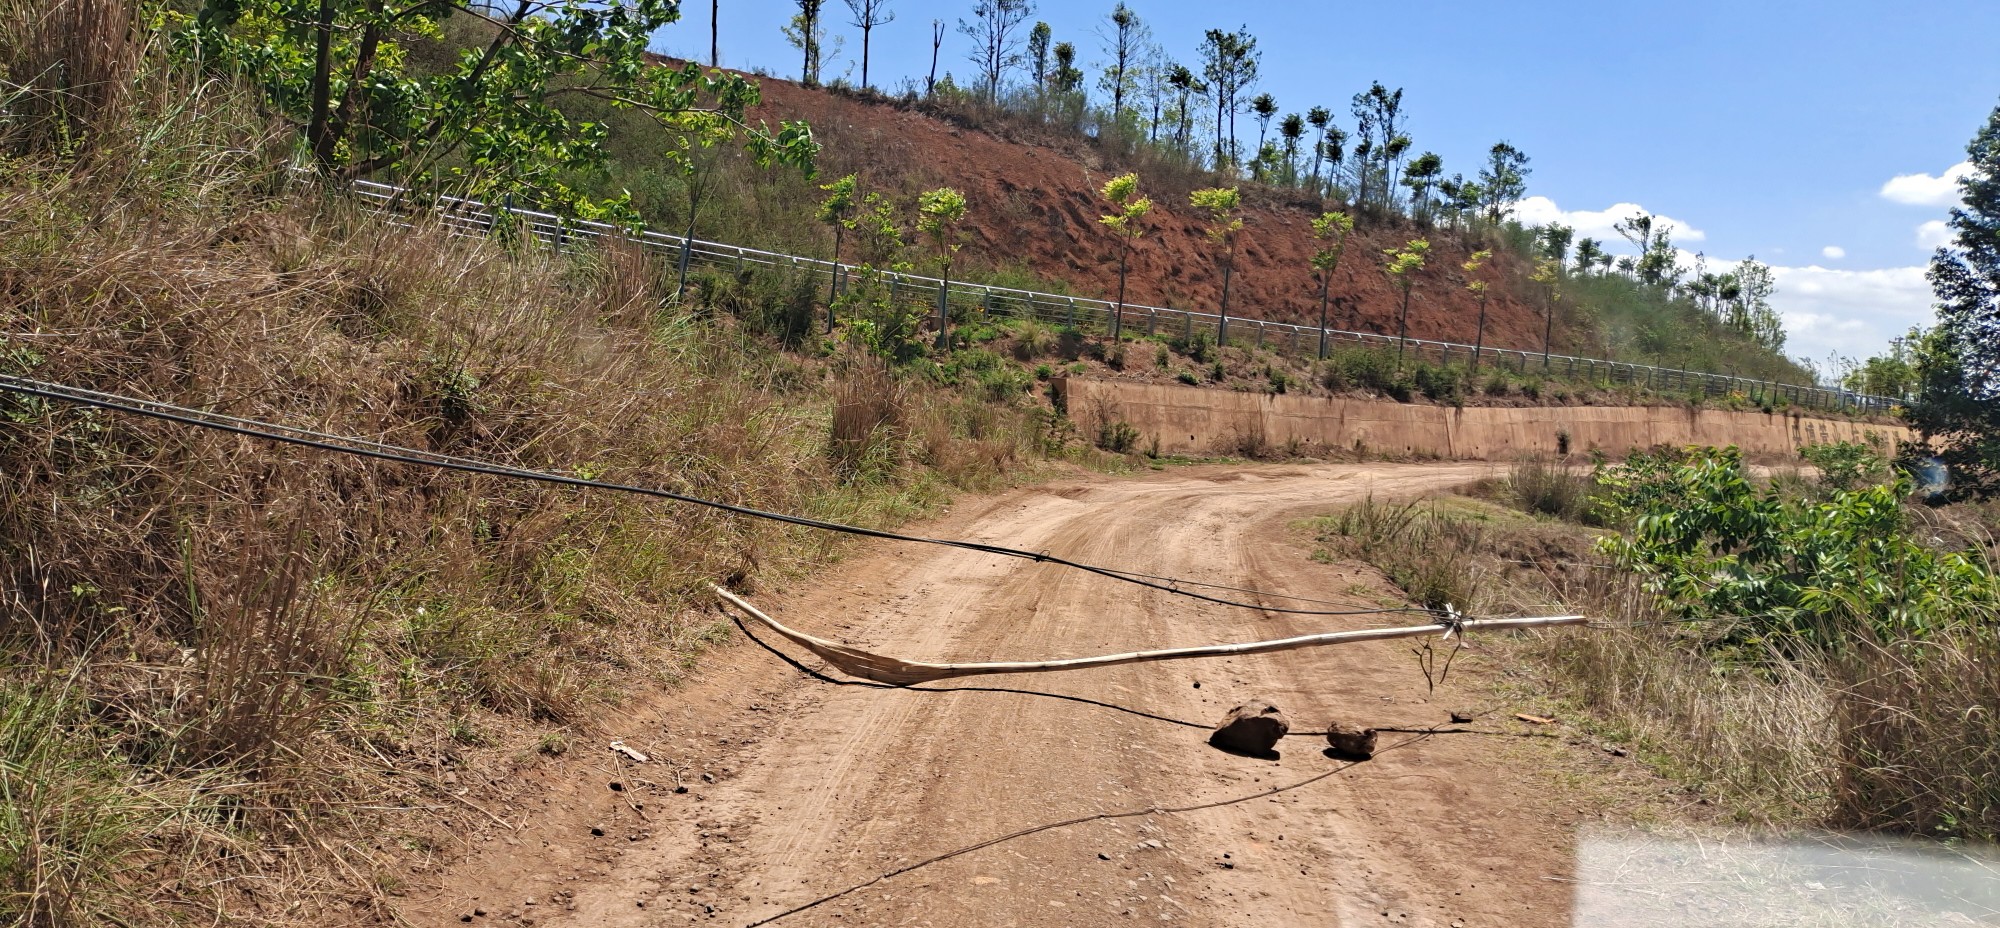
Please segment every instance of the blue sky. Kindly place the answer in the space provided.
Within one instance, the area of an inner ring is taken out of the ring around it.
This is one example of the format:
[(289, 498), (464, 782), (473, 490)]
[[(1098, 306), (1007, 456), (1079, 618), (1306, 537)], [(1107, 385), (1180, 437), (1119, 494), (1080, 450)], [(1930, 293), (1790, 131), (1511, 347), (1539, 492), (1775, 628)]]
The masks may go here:
[[(1192, 63), (1204, 29), (1248, 26), (1263, 53), (1262, 83), (1288, 112), (1325, 104), (1348, 124), (1347, 101), (1373, 79), (1403, 89), (1416, 149), (1441, 153), (1448, 173), (1471, 173), (1491, 142), (1506, 138), (1532, 157), (1527, 218), (1560, 218), (1597, 237), (1616, 237), (1600, 226), (1638, 207), (1675, 220), (1681, 246), (1722, 263), (1753, 255), (1780, 268), (1777, 305), (1787, 316), (1791, 354), (1823, 362), (1830, 352), (1865, 356), (1930, 315), (1922, 268), (1955, 193), (1940, 177), (1964, 159), (1964, 145), (2000, 100), (2000, 3), (1746, 0), (1742, 2), (1357, 4), (1127, 0), (1171, 57)], [(870, 78), (888, 88), (928, 70), (930, 21), (948, 23), (940, 70), (968, 78), (970, 41), (954, 29), (973, 4), (889, 0), (897, 19), (874, 33)], [(797, 8), (790, 0), (725, 0), (720, 25), (722, 64), (796, 78), (799, 63), (778, 29)], [(1094, 87), (1107, 2), (1040, 2), (1034, 18), (1050, 22), (1057, 41), (1074, 41)], [(687, 0), (684, 21), (658, 36), (660, 50), (706, 60), (710, 4)], [(859, 37), (841, 0), (827, 0), (829, 19), (846, 42), (825, 76), (839, 76), (859, 59)]]

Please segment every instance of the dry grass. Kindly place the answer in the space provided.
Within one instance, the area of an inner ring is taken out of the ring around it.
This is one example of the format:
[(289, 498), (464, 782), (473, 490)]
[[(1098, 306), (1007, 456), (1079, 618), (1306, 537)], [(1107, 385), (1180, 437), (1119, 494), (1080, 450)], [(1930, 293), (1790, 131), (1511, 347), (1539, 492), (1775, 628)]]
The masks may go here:
[(1591, 513), (1593, 483), (1587, 475), (1575, 473), (1565, 463), (1554, 461), (1544, 455), (1519, 458), (1510, 468), (1507, 485), (1517, 505), (1525, 511), (1573, 522), (1583, 522)]
[(0, 126), (19, 152), (81, 151), (105, 128), (118, 125), (143, 57), (142, 39), (134, 23), (135, 6), (126, 0), (54, 0), (46, 5), (6, 0), (0, 11), (0, 104), (0, 111), (9, 114)]
[[(380, 864), (357, 842), (382, 810), (428, 803), (431, 779), (476, 762), (483, 740), (532, 744), (538, 732), (580, 726), (635, 682), (676, 677), (714, 636), (713, 622), (686, 607), (711, 578), (746, 585), (802, 572), (840, 551), (839, 540), (702, 509), (354, 459), (0, 395), (0, 615), (0, 922), (56, 926), (216, 918), (293, 922), (369, 906)], [(492, 460), (866, 524), (891, 524), (941, 502), (953, 488), (1003, 481), (1025, 446), (1021, 415), (938, 390), (911, 402), (888, 372), (844, 373), (788, 357), (733, 325), (666, 306), (658, 263), (637, 251), (556, 254), (452, 237), (436, 227), (393, 228), (295, 184), (263, 148), (272, 136), (227, 88), (169, 77), (142, 95), (89, 159), (56, 155), (14, 162), (0, 186), (0, 371)], [(875, 467), (865, 481), (841, 465), (844, 441)]]

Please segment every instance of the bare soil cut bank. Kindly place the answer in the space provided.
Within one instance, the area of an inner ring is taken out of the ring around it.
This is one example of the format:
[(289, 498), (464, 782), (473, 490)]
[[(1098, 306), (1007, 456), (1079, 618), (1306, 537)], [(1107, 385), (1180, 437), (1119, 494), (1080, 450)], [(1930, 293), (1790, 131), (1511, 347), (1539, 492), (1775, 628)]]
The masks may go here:
[(1737, 446), (1753, 456), (1794, 458), (1801, 447), (1840, 441), (1866, 442), (1888, 456), (1913, 434), (1903, 424), (1778, 413), (1701, 409), (1668, 406), (1463, 408), (1359, 399), (1280, 395), (1069, 378), (1061, 382), (1068, 409), (1083, 435), (1094, 435), (1107, 426), (1121, 421), (1137, 431), (1137, 448), (1171, 454), (1248, 453), (1267, 448), (1311, 455), (1337, 453), (1458, 460), (1504, 460), (1521, 455), (1602, 452), (1613, 455), (1665, 445)]

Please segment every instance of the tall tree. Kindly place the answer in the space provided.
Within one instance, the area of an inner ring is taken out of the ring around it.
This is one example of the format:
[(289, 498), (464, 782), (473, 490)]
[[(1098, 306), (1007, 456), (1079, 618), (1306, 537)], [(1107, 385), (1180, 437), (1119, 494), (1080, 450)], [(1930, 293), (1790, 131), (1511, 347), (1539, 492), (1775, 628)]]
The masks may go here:
[(1191, 136), (1193, 114), (1191, 104), (1194, 97), (1207, 92), (1206, 85), (1191, 69), (1181, 64), (1175, 64), (1168, 71), (1167, 82), (1178, 94), (1177, 111), (1179, 115), (1178, 143), (1183, 153), (1191, 155)]
[(1442, 178), (1442, 161), (1440, 156), (1431, 152), (1426, 152), (1412, 160), (1403, 173), (1402, 183), (1412, 191), (1411, 216), (1419, 222), (1428, 222), (1430, 194)]
[(1022, 26), (1035, 11), (1034, 0), (977, 0), (971, 20), (959, 19), (958, 31), (972, 40), (975, 47), (968, 57), (976, 65), (984, 90), (984, 97), (988, 103), (998, 103), (1001, 86), (1008, 72), (1020, 66), (1024, 62)]
[(1149, 37), (1149, 31), (1138, 15), (1121, 0), (1110, 14), (1099, 33), (1107, 59), (1099, 85), (1111, 95), (1113, 122), (1122, 120), (1127, 98), (1136, 92), (1135, 67)]
[(937, 250), (942, 272), (938, 295), (938, 317), (939, 333), (937, 345), (940, 350), (949, 350), (949, 291), (954, 260), (961, 247), (959, 227), (968, 209), (964, 195), (954, 188), (944, 187), (921, 193), (918, 199), (918, 230)]
[(1138, 195), (1139, 179), (1137, 173), (1128, 173), (1106, 182), (1101, 189), (1101, 194), (1112, 207), (1114, 212), (1100, 216), (1100, 221), (1120, 236), (1118, 301), (1112, 325), (1114, 342), (1122, 342), (1122, 319), (1125, 307), (1128, 261), (1131, 244), (1146, 233), (1139, 221), (1151, 211), (1153, 203), (1149, 199)]
[(1429, 242), (1423, 239), (1410, 240), (1402, 249), (1391, 249), (1384, 252), (1387, 258), (1385, 269), (1402, 295), (1398, 332), (1398, 362), (1400, 366), (1407, 340), (1408, 327), (1407, 323), (1410, 300), (1416, 276), (1425, 266), (1430, 247)]
[(1325, 141), (1332, 118), (1332, 112), (1323, 106), (1315, 106), (1309, 109), (1306, 117), (1308, 124), (1318, 132), (1318, 139), (1313, 148), (1314, 157), (1311, 177), (1315, 191), (1320, 192), (1320, 169), (1325, 151)]
[(1371, 190), (1380, 197), (1380, 206), (1387, 207), (1391, 204), (1398, 160), (1411, 144), (1402, 131), (1404, 117), (1402, 105), (1404, 91), (1400, 88), (1391, 91), (1378, 81), (1373, 81), (1368, 90), (1355, 94), (1351, 101), (1350, 111), (1357, 119), (1355, 161), (1351, 166), (1356, 173), (1356, 205), (1368, 205)]
[[(1240, 98), (1258, 79), (1261, 55), (1256, 48), (1256, 39), (1248, 34), (1246, 26), (1233, 33), (1217, 29), (1207, 30), (1200, 50), (1203, 60), (1203, 75), (1211, 86), (1216, 106), (1215, 167), (1219, 170), (1237, 163), (1239, 151), (1236, 138), (1234, 117), (1237, 112)], [(1228, 142), (1225, 148), (1225, 128)]]
[(1038, 95), (1045, 91), (1047, 78), (1049, 73), (1049, 57), (1052, 39), (1052, 29), (1047, 22), (1038, 21), (1031, 30), (1027, 42), (1027, 57), (1032, 79)]
[(1781, 352), (1786, 338), (1781, 317), (1770, 304), (1769, 299), (1776, 291), (1776, 277), (1771, 267), (1756, 260), (1754, 255), (1745, 258), (1731, 274), (1737, 289), (1736, 300), (1739, 331), (1772, 352)]
[(1311, 263), (1320, 278), (1319, 340), (1317, 357), (1324, 359), (1328, 353), (1328, 308), (1331, 278), (1338, 265), (1354, 226), (1354, 220), (1344, 212), (1330, 211), (1312, 221), (1312, 230), (1315, 238), (1323, 243), (1312, 256)]
[(1525, 196), (1527, 176), (1531, 173), (1527, 165), (1529, 157), (1507, 142), (1496, 142), (1489, 151), (1488, 163), (1479, 171), (1479, 185), (1482, 192), (1487, 220), (1495, 224), (1504, 221), (1511, 212), (1514, 205)]
[(1936, 448), (1952, 474), (1954, 492), (1963, 495), (2000, 495), (2000, 107), (1996, 107), (1966, 148), (1973, 169), (1958, 182), (1962, 196), (1947, 222), (1954, 239), (1933, 255), (1928, 277), (1937, 298), (1937, 321), (1920, 354), (1920, 389), (1910, 420)]
[(1575, 228), (1558, 223), (1552, 223), (1540, 229), (1538, 236), (1543, 256), (1556, 262), (1559, 269), (1568, 259), (1570, 246), (1574, 238)]
[(1298, 162), (1299, 149), (1306, 132), (1306, 122), (1297, 112), (1287, 115), (1280, 123), (1280, 133), (1283, 140), (1286, 183), (1296, 186), (1299, 179)]
[(1603, 251), (1601, 244), (1597, 239), (1587, 237), (1578, 241), (1575, 247), (1575, 269), (1578, 274), (1584, 274), (1591, 273)]
[(935, 89), (939, 54), (945, 30), (945, 22), (941, 19), (934, 19), (932, 23), (932, 46), (933, 50), (930, 67), (926, 82), (925, 93), (926, 98), (932, 96)]
[(1542, 347), (1545, 373), (1550, 369), (1553, 320), (1553, 315), (1560, 298), (1561, 276), (1559, 263), (1547, 258), (1538, 258), (1529, 279), (1542, 286), (1545, 303), (1545, 329)]
[(672, 132), (674, 141), (664, 156), (684, 166), (696, 152), (738, 138), (759, 163), (782, 162), (810, 169), (817, 148), (805, 123), (785, 123), (777, 133), (746, 122), (760, 95), (755, 84), (739, 76), (704, 72), (694, 61), (676, 69), (652, 65), (645, 53), (653, 35), (681, 18), (678, 0), (633, 0), (608, 7), (592, 0), (555, 0), (486, 14), (491, 36), (439, 71), (415, 64), (406, 43), (411, 36), (436, 33), (456, 8), (446, 4), (419, 4), (391, 12), (384, 0), (321, 0), (316, 5), (279, 0), (205, 2), (187, 35), (186, 50), (208, 68), (257, 85), (272, 108), (302, 130), (304, 147), (319, 173), (337, 183), (385, 172), (424, 192), (446, 192), (493, 201), (509, 195), (535, 207), (637, 222), (626, 198), (596, 201), (557, 179), (601, 167), (606, 158), (604, 126), (574, 122), (554, 104), (563, 96), (589, 97), (649, 117)]
[(1216, 258), (1223, 272), (1218, 319), (1218, 347), (1227, 346), (1228, 306), (1235, 254), (1237, 236), (1245, 225), (1237, 213), (1241, 203), (1239, 191), (1237, 187), (1197, 189), (1190, 194), (1190, 205), (1208, 215), (1208, 224), (1204, 234), (1216, 245)]
[(819, 82), (823, 45), (826, 35), (820, 16), (825, 0), (795, 0), (798, 11), (784, 30), (786, 36), (791, 43), (802, 52), (803, 60), (801, 83), (807, 86), (815, 86)]
[(851, 173), (829, 184), (822, 185), (821, 189), (829, 194), (817, 209), (816, 218), (834, 231), (832, 260), (835, 266), (828, 298), (827, 333), (832, 334), (835, 323), (835, 306), (842, 277), (840, 262), (843, 234), (851, 223), (858, 204), (857, 198), (858, 176)]
[(1056, 44), (1054, 51), (1055, 64), (1051, 76), (1051, 87), (1054, 93), (1060, 95), (1068, 95), (1076, 93), (1082, 88), (1084, 77), (1083, 72), (1075, 66), (1076, 56), (1075, 45), (1065, 42)]
[(1487, 317), (1487, 306), (1489, 294), (1489, 283), (1478, 276), (1485, 262), (1491, 259), (1492, 254), (1490, 250), (1475, 251), (1461, 267), (1468, 277), (1466, 288), (1475, 295), (1478, 306), (1478, 318), (1476, 328), (1475, 348), (1471, 364), (1472, 370), (1478, 371), (1483, 353), (1483, 338)]
[(852, 15), (851, 24), (861, 30), (861, 85), (863, 89), (869, 89), (871, 35), (873, 28), (893, 22), (895, 13), (888, 9), (890, 0), (844, 0)]
[(1256, 148), (1261, 162), (1265, 148), (1269, 125), (1279, 111), (1279, 107), (1273, 95), (1267, 92), (1258, 95), (1251, 100), (1249, 106), (1252, 114), (1259, 126), (1259, 134)]
[(1169, 71), (1175, 66), (1158, 43), (1148, 42), (1141, 54), (1141, 63), (1137, 70), (1141, 94), (1150, 109), (1150, 116), (1147, 121), (1148, 143), (1154, 143), (1158, 141), (1167, 102), (1173, 89), (1168, 82)]

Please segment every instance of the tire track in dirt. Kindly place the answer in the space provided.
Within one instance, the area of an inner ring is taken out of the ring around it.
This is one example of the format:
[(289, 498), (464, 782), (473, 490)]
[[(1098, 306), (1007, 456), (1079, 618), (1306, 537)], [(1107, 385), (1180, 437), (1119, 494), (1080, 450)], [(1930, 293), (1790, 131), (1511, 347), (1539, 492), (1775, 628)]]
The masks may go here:
[[(1428, 693), (1405, 641), (1225, 659), (1136, 665), (1041, 676), (956, 680), (916, 689), (829, 685), (801, 677), (766, 653), (737, 647), (723, 663), (739, 678), (706, 677), (682, 695), (756, 729), (755, 745), (732, 745), (729, 776), (656, 814), (648, 837), (596, 852), (594, 868), (538, 872), (537, 853), (477, 853), (446, 875), (438, 901), (412, 907), (416, 924), (455, 922), (463, 900), (503, 896), (526, 885), (560, 886), (560, 902), (524, 916), (544, 926), (746, 924), (914, 861), (1029, 825), (1105, 811), (1188, 804), (1251, 793), (1334, 768), (1318, 738), (1287, 738), (1276, 761), (1226, 755), (1205, 745), (1206, 726), (1237, 702), (1264, 695), (1283, 707), (1297, 730), (1320, 730), (1330, 717), (1384, 727), (1424, 727), (1443, 721), (1441, 704), (1463, 690)], [(1494, 737), (1425, 738), (1303, 790), (1185, 815), (1094, 822), (1019, 839), (897, 877), (779, 923), (783, 925), (1087, 925), (1139, 920), (1213, 926), (1365, 924), (1566, 925), (1567, 894), (1547, 877), (1568, 872), (1567, 809), (1500, 758)], [(1058, 568), (960, 550), (871, 545), (845, 563), (762, 605), (788, 622), (873, 650), (930, 661), (1040, 659), (1404, 623), (1392, 616), (1312, 617), (1223, 609)], [(929, 534), (975, 535), (1090, 562), (1370, 606), (1380, 581), (1309, 560), (1286, 532), (1289, 521), (1373, 496), (1406, 497), (1471, 481), (1494, 471), (1489, 464), (1197, 468), (1134, 479), (1094, 478), (1006, 494), (923, 528)], [(770, 694), (761, 714), (738, 710), (744, 691)], [(540, 857), (576, 861), (560, 838)]]

